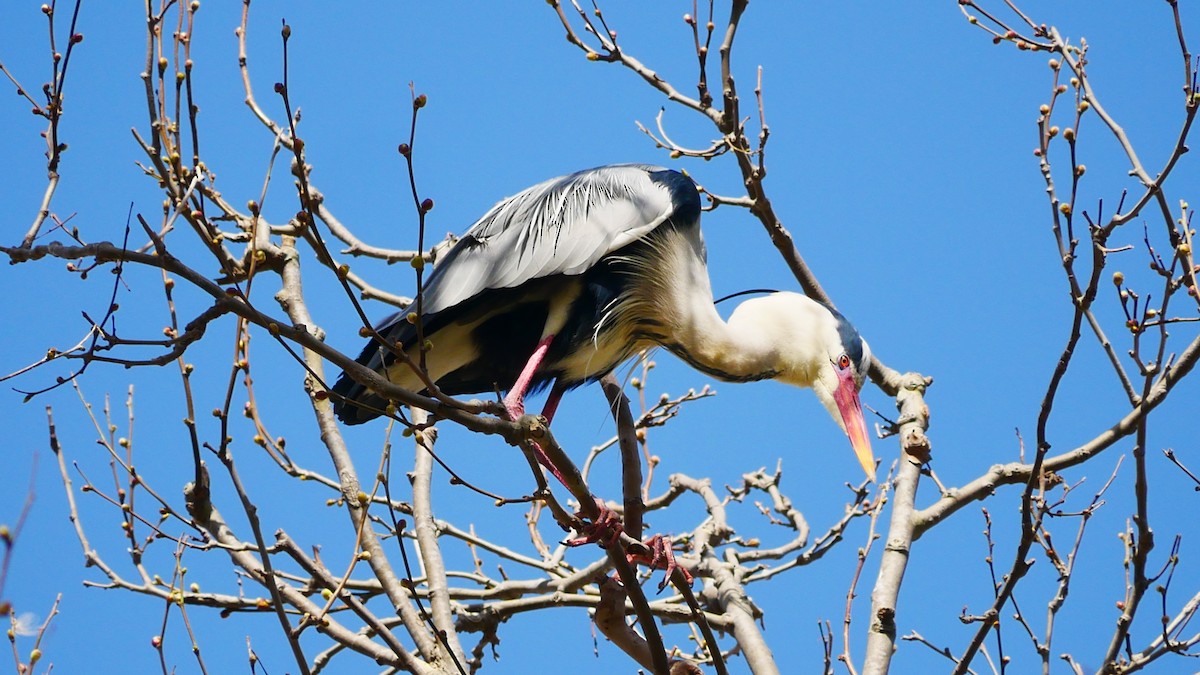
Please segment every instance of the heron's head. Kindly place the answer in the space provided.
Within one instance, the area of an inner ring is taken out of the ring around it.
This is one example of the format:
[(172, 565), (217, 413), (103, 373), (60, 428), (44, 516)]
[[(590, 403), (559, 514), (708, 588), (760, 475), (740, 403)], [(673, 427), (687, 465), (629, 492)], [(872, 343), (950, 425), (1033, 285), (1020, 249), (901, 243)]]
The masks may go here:
[(870, 349), (854, 327), (836, 310), (798, 294), (778, 293), (773, 296), (780, 305), (777, 310), (786, 310), (793, 325), (789, 330), (792, 335), (786, 366), (778, 379), (800, 386), (810, 387), (848, 437), (857, 458), (870, 479), (876, 480), (875, 463), (859, 396), (859, 392), (865, 380), (871, 359)]
[(871, 447), (859, 394), (867, 373), (870, 361), (870, 351), (867, 344), (845, 318), (833, 310), (838, 326), (838, 339), (828, 342), (825, 362), (820, 364), (817, 378), (813, 384), (813, 390), (834, 419), (843, 429), (847, 435), (857, 458), (869, 478), (873, 481), (876, 477), (875, 462)]

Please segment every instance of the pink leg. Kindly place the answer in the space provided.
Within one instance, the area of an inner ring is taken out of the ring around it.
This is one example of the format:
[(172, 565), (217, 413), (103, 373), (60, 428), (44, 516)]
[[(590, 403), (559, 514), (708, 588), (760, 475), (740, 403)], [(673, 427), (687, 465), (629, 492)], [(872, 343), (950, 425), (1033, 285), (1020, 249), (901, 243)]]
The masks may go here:
[[(543, 361), (555, 334), (549, 334), (539, 342), (530, 358), (505, 398), (504, 403), (507, 413), (511, 421), (516, 421), (525, 414), (524, 399), (535, 374)], [(566, 480), (560, 471), (548, 458), (535, 441), (532, 445), (537, 461), (550, 471), (560, 483), (567, 485)], [(563, 391), (556, 385), (552, 389), (543, 414), (549, 423), (555, 411)]]
[(527, 392), (535, 374), (544, 359), (549, 347), (555, 336), (551, 334), (543, 338), (538, 344), (533, 353), (504, 400), (505, 407), (511, 420), (515, 421), (524, 415), (524, 397)]
[(548, 424), (551, 422), (555, 414), (559, 403), (562, 397), (565, 392), (565, 388), (559, 382), (555, 382), (548, 396), (541, 415), (546, 418)]

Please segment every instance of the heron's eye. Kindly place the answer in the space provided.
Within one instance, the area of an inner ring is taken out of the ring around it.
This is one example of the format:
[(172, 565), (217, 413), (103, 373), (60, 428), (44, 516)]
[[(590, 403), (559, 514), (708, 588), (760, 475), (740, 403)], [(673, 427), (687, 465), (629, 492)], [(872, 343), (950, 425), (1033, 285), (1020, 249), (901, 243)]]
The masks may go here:
[(850, 367), (851, 362), (849, 356), (844, 354), (839, 357), (837, 363), (838, 367), (842, 369), (846, 369)]

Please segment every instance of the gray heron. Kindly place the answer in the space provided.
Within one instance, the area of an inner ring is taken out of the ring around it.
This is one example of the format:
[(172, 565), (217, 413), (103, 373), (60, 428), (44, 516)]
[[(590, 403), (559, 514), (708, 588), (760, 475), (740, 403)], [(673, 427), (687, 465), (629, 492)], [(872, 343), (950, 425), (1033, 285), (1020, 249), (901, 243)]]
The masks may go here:
[[(629, 164), (594, 168), (546, 181), (496, 204), (439, 260), (424, 285), (419, 322), (430, 347), (425, 360), (428, 376), (443, 393), (454, 395), (507, 390), (503, 405), (513, 421), (523, 415), (526, 393), (551, 386), (543, 415), (550, 420), (564, 391), (600, 378), (647, 347), (662, 346), (700, 371), (724, 381), (743, 382), (771, 379), (811, 389), (848, 437), (864, 472), (873, 480), (876, 472), (859, 396), (870, 360), (870, 348), (848, 321), (833, 308), (799, 293), (778, 292), (744, 301), (723, 321), (714, 305), (700, 225), (701, 203), (696, 183), (679, 172), (655, 166)], [(388, 401), (343, 373), (332, 389), (335, 413), (345, 424), (362, 424), (384, 413)], [(390, 350), (372, 337), (357, 360), (402, 387), (416, 391), (425, 389), (419, 377)], [(416, 303), (379, 323), (377, 334), (405, 351), (417, 348)]]

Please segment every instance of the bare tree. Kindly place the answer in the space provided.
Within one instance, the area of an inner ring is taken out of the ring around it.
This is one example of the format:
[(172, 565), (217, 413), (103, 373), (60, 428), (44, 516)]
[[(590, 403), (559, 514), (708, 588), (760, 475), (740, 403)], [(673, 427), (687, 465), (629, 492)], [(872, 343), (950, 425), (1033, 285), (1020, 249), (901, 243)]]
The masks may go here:
[[(1178, 4), (1168, 0), (1162, 20), (1174, 22), (1182, 65), (1177, 142), (1162, 156), (1141, 155), (1089, 79), (1088, 46), (1011, 4), (958, 1), (967, 28), (1008, 49), (995, 58), (1043, 58), (1049, 63), (1034, 152), (1046, 193), (1046, 219), (1069, 296), (1070, 330), (1049, 373), (1029, 452), (1020, 433), (1015, 461), (994, 463), (958, 487), (944, 486), (934, 471), (926, 391), (939, 364), (871, 364), (871, 380), (898, 408), (876, 428), (899, 441), (897, 459), (878, 484), (849, 485), (840, 517), (812, 526), (782, 482), (783, 470), (746, 468), (736, 482), (677, 471), (655, 484), (655, 435), (712, 391), (705, 387), (655, 398), (647, 389), (656, 363), (646, 354), (627, 383), (609, 375), (601, 384), (613, 415), (613, 436), (587, 453), (565, 450), (538, 416), (509, 421), (495, 400), (461, 400), (441, 394), (431, 380), (425, 393), (402, 389), (327, 344), (329, 304), (351, 309), (359, 335), (375, 337), (372, 303), (407, 306), (397, 288), (419, 289), (447, 242), (430, 230), (434, 201), (421, 190), (422, 127), (429, 98), (413, 86), (407, 138), (396, 149), (415, 248), (404, 250), (369, 241), (344, 222), (319, 187), (300, 108), (310, 94), (294, 92), (292, 27), (262, 32), (247, 0), (236, 32), (238, 73), (251, 125), (272, 144), (257, 183), (228, 186), (204, 139), (222, 131), (206, 124), (192, 49), (205, 17), (199, 2), (146, 1), (143, 78), (144, 117), (133, 131), (141, 169), (163, 204), (153, 214), (135, 206), (123, 228), (76, 226), (59, 194), (69, 153), (61, 124), (84, 43), (79, 0), (70, 8), (46, 5), (51, 79), (39, 88), (0, 62), (0, 69), (44, 123), (46, 186), (29, 223), (0, 248), (15, 266), (66, 260), (66, 273), (105, 288), (103, 311), (84, 310), (84, 333), (2, 378), (20, 381), (27, 401), (67, 387), (76, 389), (100, 451), (86, 452), (63, 441), (64, 410), (46, 407), (48, 436), (91, 585), (156, 598), (162, 628), (151, 641), (165, 673), (189, 649), (200, 672), (210, 670), (191, 618), (200, 613), (272, 620), (254, 624), (254, 642), (285, 642), (292, 662), (263, 666), (306, 673), (379, 664), (388, 672), (468, 673), (488, 666), (510, 619), (568, 606), (587, 612), (602, 636), (649, 672), (888, 672), (897, 649), (930, 647), (954, 673), (1011, 671), (1014, 654), (1049, 671), (1131, 672), (1194, 655), (1200, 634), (1187, 629), (1200, 603), (1200, 589), (1182, 573), (1180, 534), (1155, 548), (1149, 414), (1176, 393), (1200, 356), (1192, 212), (1170, 180), (1183, 159), (1200, 96)], [(551, 1), (546, 16), (585, 60), (621, 69), (662, 97), (665, 108), (645, 134), (649, 143), (697, 174), (709, 210), (748, 210), (807, 295), (834, 304), (800, 253), (768, 194), (770, 92), (757, 72), (735, 58), (749, 3), (733, 0), (726, 6), (693, 4), (682, 20), (696, 68), (686, 84), (658, 73), (599, 6)], [(965, 606), (959, 619), (972, 633), (960, 643), (902, 618), (901, 582), (922, 535), (981, 501), (991, 603)], [(821, 560), (848, 538), (859, 543), (844, 606), (825, 608), (818, 635), (824, 663), (782, 663), (773, 655), (762, 609), (750, 595)], [(1085, 655), (1061, 652), (1053, 642), (1078, 573), (1088, 522), (1100, 508), (1123, 510), (1126, 589), (1115, 620), (1095, 623), (1104, 643)], [(139, 470), (148, 452), (133, 431), (146, 388), (113, 387), (123, 406), (84, 393), (119, 368), (169, 367), (187, 407), (170, 453), (176, 471), (162, 479)], [(1068, 401), (1062, 393), (1083, 344), (1099, 346), (1128, 410), (1080, 434), (1083, 443), (1052, 452), (1049, 428)], [(367, 453), (334, 421), (329, 392), (330, 378), (342, 370), (392, 401), (386, 435)], [(524, 471), (482, 485), (438, 439), (461, 428), (520, 461)], [(1091, 137), (1116, 140), (1134, 182), (1123, 191), (1090, 199), (1080, 147)], [(18, 628), (18, 608), (0, 603), (11, 624), (17, 671), (30, 672), (42, 657), (39, 644), (56, 610), (37, 629)], [(679, 567), (650, 558), (641, 540), (662, 522), (683, 523), (671, 537)], [(598, 548), (574, 546), (569, 533), (595, 529), (599, 499), (622, 519)], [(19, 525), (1, 530), (0, 601), (12, 552), (25, 539)], [(1017, 595), (1039, 559), (1052, 577), (1050, 596)], [(534, 457), (534, 442), (565, 472), (566, 491), (550, 484)], [(597, 475), (595, 460), (610, 449), (620, 456), (618, 488)], [(125, 558), (92, 541), (115, 537), (94, 524), (99, 517), (117, 520)], [(157, 308), (120, 302), (130, 288), (162, 288)], [(446, 506), (465, 497), (501, 506), (502, 519)], [(264, 508), (263, 494), (281, 487), (296, 490), (286, 513)], [(254, 41), (278, 46), (279, 67), (251, 65)], [(709, 188), (705, 177), (725, 171), (745, 189), (735, 195)], [(307, 521), (332, 508), (340, 512), (337, 531), (312, 532)], [(696, 117), (706, 131), (673, 132), (667, 110)], [(287, 396), (304, 414), (272, 416), (260, 402)], [(1110, 270), (1114, 254), (1140, 255), (1139, 272)], [(182, 622), (190, 643), (173, 651), (167, 625)], [(1096, 461), (1132, 441), (1131, 462)], [(1185, 458), (1167, 449), (1164, 456), (1200, 487)], [(992, 535), (1003, 523), (1020, 532), (1011, 546)], [(412, 268), (400, 285), (386, 267), (396, 262)], [(420, 373), (421, 353), (395, 355)], [(1117, 475), (1132, 472), (1130, 488), (1120, 495)], [(922, 478), (937, 494), (919, 504)], [(885, 335), (871, 338), (879, 354), (887, 354)], [(246, 656), (253, 670), (260, 662), (251, 643)], [(855, 598), (870, 587), (870, 610)], [(214, 425), (200, 423), (211, 400)], [(161, 337), (146, 327), (165, 317)]]

